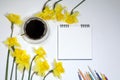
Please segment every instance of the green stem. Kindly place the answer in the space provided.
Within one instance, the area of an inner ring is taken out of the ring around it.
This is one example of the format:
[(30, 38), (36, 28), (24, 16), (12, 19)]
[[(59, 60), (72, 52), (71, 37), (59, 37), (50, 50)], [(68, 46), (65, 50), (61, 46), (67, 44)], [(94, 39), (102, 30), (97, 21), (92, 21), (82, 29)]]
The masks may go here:
[(59, 0), (55, 2), (53, 6), (53, 9), (55, 9), (57, 3), (58, 3), (63, 0)]
[(17, 68), (18, 64), (16, 64), (15, 73), (15, 80), (17, 80)]
[(14, 52), (15, 48), (15, 47), (13, 46), (11, 47)]
[(10, 56), (9, 52), (10, 54), (10, 49), (8, 49), (7, 59), (6, 64), (6, 71), (5, 76), (5, 80), (8, 80), (8, 73), (9, 61), (9, 54)]
[(10, 80), (12, 80), (13, 70), (14, 68), (15, 58), (14, 58), (12, 63), (12, 67), (11, 72)]
[[(14, 69), (15, 57), (13, 59), (11, 71), (10, 80), (12, 80), (13, 71)], [(13, 51), (15, 50), (14, 46), (11, 47)]]
[(23, 36), (27, 33), (23, 33), (23, 34), (20, 35)]
[[(5, 80), (8, 80), (8, 72), (9, 62), (9, 58), (10, 54), (8, 53), (10, 53), (10, 49), (8, 49), (7, 59), (6, 64), (6, 71), (5, 76)], [(14, 23), (11, 23), (11, 32), (10, 37), (12, 37), (13, 33)]]
[(33, 72), (31, 76), (31, 80), (32, 80), (33, 77), (36, 72)]
[(35, 55), (32, 60), (30, 64), (30, 66), (28, 76), (28, 80), (30, 80), (31, 70), (33, 62), (37, 55)]
[(48, 2), (52, 0), (47, 0), (43, 6), (42, 11), (44, 10)]
[(14, 23), (11, 23), (11, 33), (10, 37), (12, 37), (13, 33), (14, 25)]
[(53, 70), (51, 70), (44, 76), (43, 80), (45, 80), (45, 79), (49, 74), (53, 72)]
[(83, 0), (78, 4), (71, 10), (71, 14), (73, 14), (74, 10), (75, 9), (85, 1), (86, 0)]
[(24, 78), (25, 69), (24, 67), (22, 76), (21, 80), (25, 79)]

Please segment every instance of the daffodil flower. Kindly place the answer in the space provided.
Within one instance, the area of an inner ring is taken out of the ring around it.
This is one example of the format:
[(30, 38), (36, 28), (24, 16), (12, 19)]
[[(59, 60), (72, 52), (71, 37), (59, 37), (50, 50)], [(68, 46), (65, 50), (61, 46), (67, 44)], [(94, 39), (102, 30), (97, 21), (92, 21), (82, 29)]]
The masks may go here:
[(4, 42), (9, 48), (14, 46), (15, 47), (20, 47), (20, 45), (16, 37), (10, 37)]
[(54, 19), (54, 11), (51, 9), (49, 8), (51, 7), (47, 6), (47, 3), (52, 0), (47, 0), (44, 5), (42, 11), (37, 13), (36, 15), (35, 13), (35, 16), (41, 18), (45, 20), (49, 20)]
[(68, 12), (65, 13), (66, 16), (65, 21), (66, 23), (71, 24), (79, 22), (78, 21), (77, 16), (78, 18), (79, 12), (77, 11), (74, 12), (75, 9), (82, 4), (85, 0), (83, 0), (75, 6), (71, 11), (70, 13)]
[(37, 17), (41, 18), (45, 20), (49, 20), (54, 19), (54, 11), (52, 9), (51, 10), (49, 6), (45, 6), (45, 9), (43, 11), (36, 14), (34, 15)]
[(46, 54), (46, 52), (43, 47), (39, 47), (38, 49), (34, 49), (34, 51), (36, 55), (35, 61), (40, 59), (44, 59), (44, 58)]
[[(14, 52), (14, 47), (18, 46), (16, 47), (20, 46), (20, 45), (15, 37), (13, 37), (14, 24), (18, 24), (18, 25), (22, 24), (22, 20), (21, 20), (19, 15), (11, 13), (10, 13), (6, 15), (6, 17), (11, 23), (11, 31), (10, 38), (8, 38), (5, 42), (5, 43), (8, 47), (8, 52), (7, 56), (6, 67), (5, 80), (8, 80), (8, 72), (9, 62), (9, 58), (10, 48), (12, 48)], [(11, 72), (10, 80), (12, 80), (12, 76), (14, 65), (14, 63), (15, 59), (13, 59), (12, 67)]]
[(71, 14), (72, 13), (67, 12), (65, 13), (66, 19), (65, 17), (65, 22), (69, 24), (77, 23), (78, 21), (77, 16), (78, 18), (79, 12), (75, 12)]
[(54, 60), (54, 68), (51, 70), (44, 76), (43, 80), (45, 80), (46, 77), (51, 73), (53, 73), (54, 76), (60, 78), (61, 78), (61, 74), (65, 72), (64, 68), (63, 67), (62, 62), (56, 62), (56, 60)]
[(17, 25), (22, 24), (22, 19), (21, 21), (20, 15), (15, 14), (13, 13), (9, 13), (11, 14), (7, 14), (6, 16), (9, 21), (14, 24), (19, 24)]
[(54, 11), (55, 11), (55, 16), (57, 21), (63, 21), (65, 17), (64, 13), (63, 15), (64, 6), (63, 8), (61, 4), (56, 4)]
[[(17, 65), (16, 65), (19, 70), (22, 71), (23, 71), (22, 77), (21, 80), (25, 79), (24, 78), (24, 74), (26, 69), (28, 70), (30, 65), (30, 55), (27, 54), (25, 50), (20, 51), (21, 55), (19, 57), (17, 54), (17, 58), (16, 56), (15, 61)], [(19, 53), (19, 52), (18, 51), (18, 53)], [(22, 53), (21, 54), (21, 52), (22, 52)], [(17, 74), (17, 73), (16, 72), (16, 74)]]
[(47, 61), (48, 60), (40, 61), (42, 60), (38, 61), (35, 63), (34, 70), (34, 72), (41, 76), (45, 76), (46, 71), (48, 71), (50, 67)]
[(39, 47), (38, 49), (34, 49), (35, 54), (36, 54), (33, 58), (30, 64), (29, 72), (28, 76), (28, 80), (30, 80), (31, 70), (34, 59), (36, 63), (37, 61), (41, 60), (45, 60), (46, 51), (45, 51), (43, 47)]
[(12, 57), (19, 58), (23, 53), (24, 55), (26, 51), (19, 48), (15, 48), (14, 52), (12, 52)]
[[(12, 13), (10, 13), (6, 15), (6, 17), (11, 23), (11, 31), (10, 38), (9, 38), (4, 42), (8, 47), (8, 52), (7, 56), (6, 69), (5, 80), (8, 80), (8, 74), (9, 60), (9, 53), (11, 52), (10, 49), (11, 47), (14, 52), (15, 47), (20, 47), (20, 46), (19, 42), (18, 42), (16, 37), (13, 37), (13, 33), (14, 25), (15, 24), (19, 25), (22, 24), (22, 21), (19, 15)], [(12, 80), (12, 75), (14, 66), (15, 58), (13, 60), (11, 72), (10, 80)]]
[(56, 59), (54, 62), (54, 67), (53, 72), (54, 76), (59, 77), (57, 78), (61, 78), (61, 74), (65, 72), (63, 67), (62, 62), (56, 62)]
[[(13, 51), (12, 55), (14, 59), (13, 64), (12, 68), (13, 66), (12, 70), (14, 67), (14, 60), (16, 63), (16, 70), (15, 79), (17, 79), (17, 69), (20, 69), (18, 70), (23, 71), (22, 78), (22, 80), (23, 80), (24, 76), (24, 73), (27, 68), (28, 71), (30, 64), (30, 55), (28, 55), (26, 51), (18, 48), (15, 48), (14, 53)], [(11, 75), (10, 80), (12, 80), (12, 76), (13, 70), (10, 72), (12, 72)]]
[[(20, 48), (15, 48), (14, 51), (11, 51), (11, 54), (13, 58), (13, 63), (12, 64), (11, 73), (10, 80), (12, 80), (12, 76), (14, 67), (14, 62), (15, 64), (16, 59), (20, 58), (23, 53), (24, 53), (23, 50), (19, 49)], [(16, 64), (15, 73), (16, 71), (15, 76), (15, 80), (17, 79), (17, 70), (18, 66), (17, 68), (18, 64)], [(23, 69), (23, 71), (24, 71), (24, 70)]]
[(16, 63), (18, 64), (18, 68), (19, 70), (23, 70), (25, 67), (25, 69), (29, 69), (30, 62), (29, 64), (30, 59), (30, 55), (24, 54), (23, 54), (18, 58), (16, 58)]
[(15, 56), (15, 61), (17, 65), (18, 63), (18, 68), (19, 70), (23, 70), (24, 68), (27, 69), (29, 68), (30, 62), (29, 64), (30, 59), (30, 55), (27, 55), (27, 52), (25, 50), (19, 49), (15, 49), (15, 50), (12, 55), (13, 55), (14, 58)]

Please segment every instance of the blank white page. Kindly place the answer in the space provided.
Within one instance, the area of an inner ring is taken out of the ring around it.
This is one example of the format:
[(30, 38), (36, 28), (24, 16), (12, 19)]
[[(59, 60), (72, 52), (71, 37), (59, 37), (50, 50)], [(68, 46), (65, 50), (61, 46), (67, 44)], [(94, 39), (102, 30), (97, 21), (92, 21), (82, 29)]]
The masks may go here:
[(91, 44), (91, 29), (90, 25), (59, 25), (58, 28), (58, 59), (76, 59), (74, 60), (81, 59), (92, 59)]

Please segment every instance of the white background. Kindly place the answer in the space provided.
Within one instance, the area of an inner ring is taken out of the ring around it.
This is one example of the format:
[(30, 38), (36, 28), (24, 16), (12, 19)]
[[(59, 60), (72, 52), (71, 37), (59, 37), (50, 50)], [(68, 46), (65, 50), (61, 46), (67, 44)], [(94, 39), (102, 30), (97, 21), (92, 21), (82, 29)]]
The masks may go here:
[[(87, 1), (75, 10), (78, 10), (80, 12), (79, 21), (79, 23), (88, 23), (93, 27), (92, 38), (92, 49), (93, 59), (91, 60), (76, 60), (78, 61), (72, 60), (62, 61), (65, 68), (65, 73), (63, 76), (62, 80), (78, 80), (77, 72), (79, 67), (83, 72), (88, 71), (87, 65), (88, 67), (88, 64), (91, 68), (103, 73), (107, 76), (109, 80), (118, 80), (120, 79), (119, 75), (120, 75), (120, 49), (120, 10), (120, 1), (118, 0), (85, 0)], [(6, 19), (4, 15), (11, 12), (20, 14), (24, 20), (26, 16), (27, 17), (28, 17), (37, 12), (40, 11), (45, 1), (43, 0), (0, 0), (0, 80), (4, 80), (5, 68), (6, 61), (7, 49), (3, 44), (2, 42), (9, 36), (10, 30), (10, 24), (8, 20)], [(55, 21), (49, 21), (48, 23), (51, 29), (51, 32), (49, 37), (44, 43), (37, 45), (28, 44), (27, 42), (26, 42), (19, 36), (20, 42), (20, 43), (25, 45), (21, 46), (28, 51), (30, 53), (31, 53), (31, 49), (30, 48), (35, 46), (36, 47), (43, 45), (45, 48), (47, 52), (47, 57), (50, 63), (52, 62), (54, 58), (56, 58), (57, 53), (56, 49), (57, 51), (56, 45), (57, 47), (56, 32), (56, 28), (58, 23)], [(64, 0), (60, 3), (68, 7), (68, 10), (70, 10), (80, 1), (78, 0)], [(46, 80), (56, 80), (56, 78), (52, 77), (52, 73), (50, 76), (48, 76)], [(19, 28), (17, 26), (15, 29), (16, 30), (14, 35), (19, 35), (21, 34), (19, 32), (18, 34)], [(33, 80), (39, 80), (39, 77), (35, 76), (34, 78), (36, 78)], [(54, 1), (55, 0), (53, 0), (49, 3), (50, 7)], [(34, 55), (34, 53), (30, 54), (33, 55)], [(21, 77), (20, 75), (19, 78)], [(26, 47), (27, 45), (27, 49)]]

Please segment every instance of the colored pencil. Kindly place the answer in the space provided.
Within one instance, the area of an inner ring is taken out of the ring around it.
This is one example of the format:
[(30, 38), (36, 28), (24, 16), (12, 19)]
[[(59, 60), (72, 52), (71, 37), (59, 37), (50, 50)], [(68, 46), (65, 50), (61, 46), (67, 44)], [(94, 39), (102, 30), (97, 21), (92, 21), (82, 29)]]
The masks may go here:
[(106, 80), (108, 80), (108, 78), (104, 75)]
[(102, 79), (99, 74), (95, 71), (96, 74), (99, 79), (99, 80), (103, 80)]
[(96, 75), (88, 65), (88, 68), (91, 73), (95, 79), (95, 80), (99, 80), (97, 76)]
[(79, 80), (83, 80), (82, 79), (79, 72), (78, 73)]
[(102, 80), (106, 80), (105, 76), (101, 73)]
[(85, 73), (87, 80), (91, 80), (91, 79), (89, 75), (87, 71), (86, 74)]
[(95, 80), (94, 79), (90, 73), (88, 73), (91, 79), (91, 80)]
[(79, 68), (78, 70), (83, 79), (83, 80), (87, 80), (86, 79), (81, 70)]

